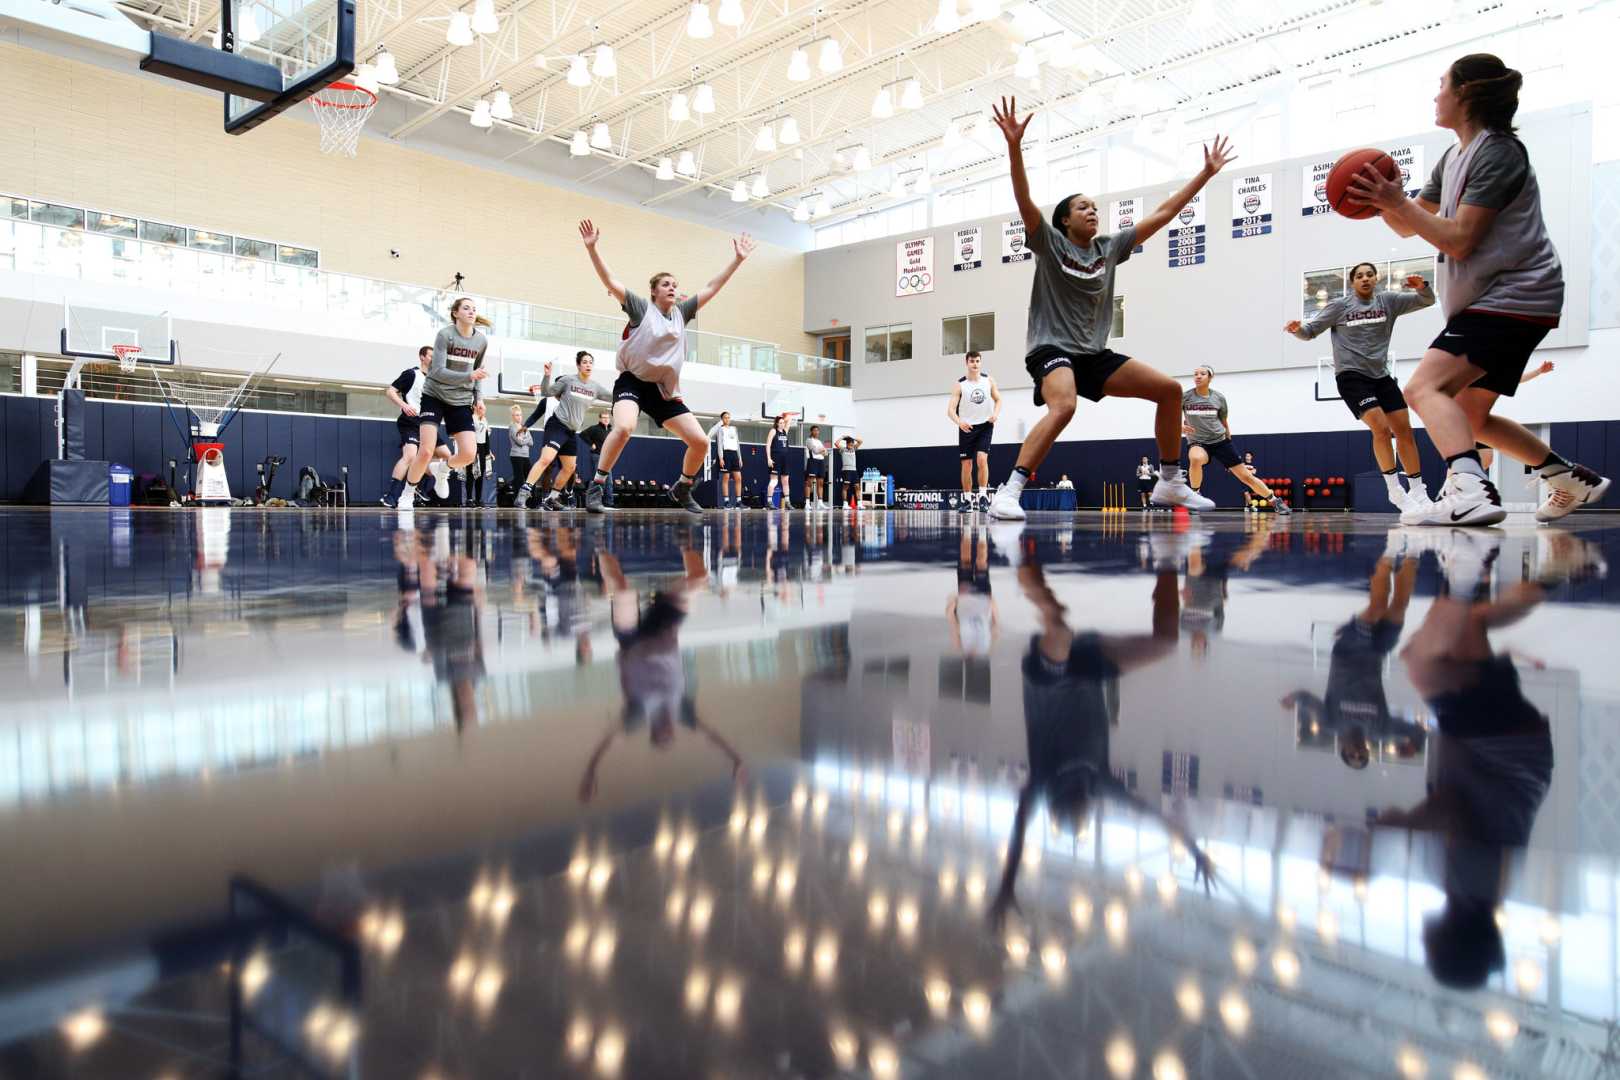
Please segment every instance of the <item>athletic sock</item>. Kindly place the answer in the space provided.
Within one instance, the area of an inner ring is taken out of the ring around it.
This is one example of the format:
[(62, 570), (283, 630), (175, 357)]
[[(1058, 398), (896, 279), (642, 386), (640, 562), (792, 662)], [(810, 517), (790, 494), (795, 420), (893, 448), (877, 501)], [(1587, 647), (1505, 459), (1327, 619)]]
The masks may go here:
[(1406, 493), (1400, 482), (1399, 474), (1397, 469), (1393, 468), (1383, 472), (1383, 478), (1390, 496), (1400, 496)]
[(1182, 468), (1179, 461), (1161, 461), (1160, 470), (1160, 479), (1169, 483), (1173, 483), (1182, 480)]
[(595, 472), (593, 482), (600, 484), (605, 484), (608, 478), (609, 473), (599, 468)]
[(405, 481), (402, 477), (398, 479), (392, 479), (388, 491), (389, 498), (396, 501), (404, 491)]
[(1545, 474), (1550, 471), (1554, 473), (1569, 470), (1573, 466), (1568, 460), (1555, 453), (1549, 453), (1548, 457), (1541, 463), (1531, 467), (1535, 472)]
[(1015, 498), (1019, 496), (1024, 488), (1029, 476), (1028, 470), (1016, 465), (1013, 471), (1001, 489), (1008, 492)]
[(1482, 479), (1489, 479), (1477, 451), (1472, 449), (1446, 458), (1446, 464), (1451, 471), (1471, 473)]

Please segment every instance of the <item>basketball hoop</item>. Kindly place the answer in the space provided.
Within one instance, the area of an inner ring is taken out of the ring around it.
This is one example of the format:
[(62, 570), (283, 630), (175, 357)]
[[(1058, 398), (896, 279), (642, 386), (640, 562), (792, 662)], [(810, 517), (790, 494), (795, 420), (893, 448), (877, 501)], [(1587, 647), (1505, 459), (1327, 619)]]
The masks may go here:
[(134, 373), (138, 368), (138, 358), (140, 351), (140, 345), (122, 344), (112, 344), (111, 348), (116, 357), (119, 370), (123, 373)]
[(321, 149), (323, 153), (334, 154), (341, 153), (351, 157), (356, 156), (360, 132), (377, 103), (376, 93), (349, 82), (338, 81), (331, 84), (309, 98), (321, 130)]

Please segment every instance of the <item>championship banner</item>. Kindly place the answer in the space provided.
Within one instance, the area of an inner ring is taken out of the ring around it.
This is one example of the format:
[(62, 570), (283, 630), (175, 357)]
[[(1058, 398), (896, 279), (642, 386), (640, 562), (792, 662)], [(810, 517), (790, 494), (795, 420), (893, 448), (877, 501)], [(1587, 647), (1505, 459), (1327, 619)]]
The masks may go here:
[(1200, 190), (1172, 221), (1168, 234), (1169, 243), (1168, 266), (1172, 268), (1204, 264), (1206, 256), (1206, 208), (1204, 193)]
[(1270, 173), (1237, 178), (1231, 187), (1232, 210), (1232, 238), (1242, 238), (1270, 234), (1272, 230), (1272, 178)]
[[(1111, 233), (1117, 233), (1137, 223), (1142, 216), (1145, 208), (1145, 200), (1141, 197), (1133, 197), (1112, 202), (1110, 206), (1110, 220), (1112, 224)], [(1140, 243), (1133, 247), (1132, 254), (1139, 253), (1145, 249)]]
[(1330, 161), (1309, 163), (1302, 168), (1301, 207), (1302, 216), (1315, 216), (1332, 212), (1327, 200), (1326, 181), (1336, 161)]
[(982, 266), (981, 227), (973, 226), (955, 230), (955, 252), (953, 262), (953, 271), (959, 272), (977, 269)]
[(1033, 253), (1027, 246), (1024, 221), (1020, 218), (1003, 221), (1001, 225), (1002, 241), (1001, 263), (1005, 264), (1026, 261), (1033, 258)]
[(1413, 145), (1387, 150), (1391, 157), (1401, 169), (1403, 181), (1402, 185), (1407, 197), (1417, 197), (1428, 178), (1424, 170), (1425, 148), (1421, 145)]
[(933, 292), (933, 259), (932, 236), (899, 241), (896, 245), (896, 298)]
[(911, 489), (897, 489), (892, 506), (898, 509), (954, 510), (958, 507), (962, 493), (958, 490)]

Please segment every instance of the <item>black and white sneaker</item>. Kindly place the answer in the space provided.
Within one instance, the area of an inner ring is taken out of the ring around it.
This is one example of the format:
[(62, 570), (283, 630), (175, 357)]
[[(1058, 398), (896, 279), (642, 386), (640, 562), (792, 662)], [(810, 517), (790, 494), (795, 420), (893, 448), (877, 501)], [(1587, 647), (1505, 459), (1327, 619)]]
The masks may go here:
[(973, 496), (969, 494), (962, 494), (957, 508), (959, 513), (967, 514), (972, 513), (977, 509)]
[(1286, 501), (1279, 496), (1273, 495), (1270, 500), (1270, 504), (1274, 513), (1280, 516), (1290, 515), (1293, 511)]
[(548, 511), (560, 512), (565, 509), (562, 500), (561, 494), (555, 490), (551, 490), (542, 501), (542, 508)]
[(1479, 594), (1482, 586), (1489, 588), (1490, 574), (1503, 542), (1501, 532), (1480, 532), (1458, 528), (1444, 533), (1434, 534), (1428, 545), (1436, 554), (1450, 594), (1457, 599), (1469, 601)]
[(604, 513), (604, 496), (603, 485), (598, 482), (593, 482), (586, 488), (586, 503), (585, 508), (589, 514), (599, 515)]
[(1497, 489), (1489, 480), (1474, 473), (1455, 471), (1449, 474), (1436, 500), (1425, 505), (1416, 505), (1400, 514), (1402, 525), (1447, 527), (1495, 525), (1505, 519), (1506, 513)]
[(525, 510), (529, 509), (533, 491), (532, 485), (524, 482), (519, 488), (514, 498), (514, 507), (521, 510)]
[(395, 498), (388, 494), (386, 494), (379, 499), (379, 503), (384, 507), (394, 510), (397, 506), (397, 502)]
[(1549, 487), (1548, 497), (1538, 507), (1535, 517), (1538, 522), (1548, 522), (1560, 519), (1581, 505), (1601, 501), (1611, 481), (1579, 463), (1567, 467), (1555, 466), (1542, 473), (1541, 478)]
[(669, 493), (671, 502), (693, 514), (703, 514), (703, 508), (698, 504), (693, 496), (691, 482), (682, 479), (672, 486)]

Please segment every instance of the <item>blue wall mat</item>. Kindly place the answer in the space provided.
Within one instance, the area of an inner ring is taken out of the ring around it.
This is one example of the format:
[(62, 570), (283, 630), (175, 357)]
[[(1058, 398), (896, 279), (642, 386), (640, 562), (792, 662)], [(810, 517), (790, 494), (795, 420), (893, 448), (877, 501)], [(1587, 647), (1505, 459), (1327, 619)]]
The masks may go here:
[(38, 451), (39, 421), (35, 398), (7, 397), (5, 401), (7, 416), (5, 432), (6, 461), (5, 476), (6, 498), (14, 500), (19, 498), (41, 459)]
[(150, 468), (139, 468), (140, 457), (136, 454), (133, 430), (135, 409), (116, 405), (103, 405), (98, 414), (93, 414), (91, 422), (100, 428), (103, 452), (107, 460), (127, 465), (139, 472), (151, 472)]

